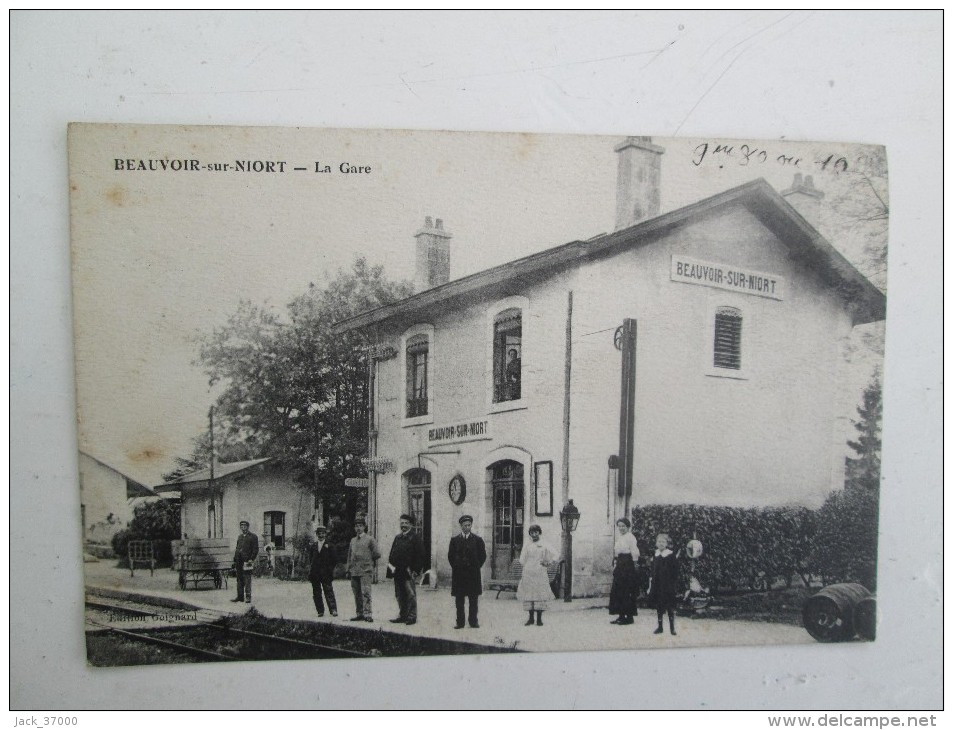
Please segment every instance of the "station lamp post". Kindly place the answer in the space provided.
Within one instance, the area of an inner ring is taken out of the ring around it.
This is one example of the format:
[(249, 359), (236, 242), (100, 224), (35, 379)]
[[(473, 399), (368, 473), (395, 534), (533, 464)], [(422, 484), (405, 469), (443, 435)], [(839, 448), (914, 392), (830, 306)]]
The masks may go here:
[(560, 520), (564, 545), (565, 564), (564, 587), (564, 602), (571, 602), (572, 598), (572, 532), (576, 530), (581, 515), (578, 509), (570, 498), (560, 512)]

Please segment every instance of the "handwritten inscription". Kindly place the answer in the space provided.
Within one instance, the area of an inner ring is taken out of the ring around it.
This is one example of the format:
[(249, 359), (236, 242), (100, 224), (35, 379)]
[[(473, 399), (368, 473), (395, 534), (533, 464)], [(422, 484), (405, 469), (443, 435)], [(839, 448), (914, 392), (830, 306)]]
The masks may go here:
[(845, 157), (832, 154), (811, 159), (793, 155), (777, 154), (767, 149), (745, 143), (739, 144), (723, 144), (706, 142), (696, 146), (693, 152), (692, 162), (696, 167), (704, 164), (718, 164), (722, 167), (726, 164), (733, 164), (741, 167), (770, 164), (807, 170), (839, 174), (847, 171), (850, 165)]

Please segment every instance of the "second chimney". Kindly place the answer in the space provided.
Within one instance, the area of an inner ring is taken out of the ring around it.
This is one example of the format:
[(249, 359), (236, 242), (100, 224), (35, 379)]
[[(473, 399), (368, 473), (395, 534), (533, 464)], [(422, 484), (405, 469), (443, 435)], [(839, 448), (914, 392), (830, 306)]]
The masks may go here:
[(423, 227), (415, 234), (416, 242), (416, 250), (415, 289), (416, 293), (447, 283), (449, 279), (449, 263), (450, 259), (449, 242), (453, 235), (443, 228), (443, 221), (438, 217), (435, 222), (431, 216), (426, 216)]
[(621, 230), (658, 215), (660, 211), (660, 178), (661, 156), (665, 151), (662, 147), (652, 144), (651, 137), (641, 136), (630, 136), (614, 148), (618, 155), (616, 230)]
[(814, 187), (813, 176), (809, 175), (804, 176), (800, 173), (795, 173), (792, 186), (780, 193), (816, 230), (820, 225), (821, 200), (824, 196), (823, 192)]

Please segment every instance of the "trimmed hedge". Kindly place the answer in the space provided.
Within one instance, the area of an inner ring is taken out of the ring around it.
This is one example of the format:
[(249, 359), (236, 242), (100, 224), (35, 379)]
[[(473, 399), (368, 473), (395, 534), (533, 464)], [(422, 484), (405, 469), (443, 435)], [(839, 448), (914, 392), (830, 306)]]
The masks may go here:
[[(797, 576), (808, 584), (813, 538), (817, 528), (815, 511), (801, 507), (741, 508), (718, 506), (690, 505), (647, 505), (632, 509), (633, 531), (644, 556), (654, 555), (656, 536), (665, 531), (672, 539), (673, 548), (680, 556), (682, 575), (687, 587), (688, 576), (692, 571), (701, 584), (712, 591), (765, 590), (782, 580), (788, 587)], [(702, 558), (691, 560), (684, 553), (685, 543), (694, 538), (701, 540), (704, 548)]]

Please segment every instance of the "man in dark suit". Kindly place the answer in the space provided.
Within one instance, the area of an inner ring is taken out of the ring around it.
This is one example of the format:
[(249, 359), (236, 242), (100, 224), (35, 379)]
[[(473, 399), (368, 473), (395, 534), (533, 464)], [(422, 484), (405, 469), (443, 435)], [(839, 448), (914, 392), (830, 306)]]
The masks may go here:
[(411, 625), (417, 623), (416, 576), (421, 572), (424, 558), (422, 544), (412, 529), (412, 517), (404, 513), (400, 518), (400, 532), (394, 539), (388, 560), (388, 569), (394, 580), (395, 594), (399, 609), (399, 616), (390, 622)]
[(253, 564), (258, 555), (259, 547), (257, 535), (249, 531), (250, 523), (246, 520), (241, 520), (239, 524), (241, 533), (237, 540), (234, 556), (234, 565), (236, 573), (237, 591), (237, 597), (231, 602), (251, 602), (251, 592)]
[(335, 567), (338, 561), (336, 553), (332, 545), (327, 542), (327, 528), (323, 525), (317, 525), (315, 529), (317, 541), (310, 546), (310, 562), (309, 579), (312, 585), (313, 593), (313, 601), (319, 617), (323, 617), (325, 609), (322, 597), (322, 589), (330, 613), (334, 618), (338, 615), (335, 596), (332, 583), (334, 576)]
[(473, 519), (470, 515), (464, 515), (459, 518), (462, 533), (451, 538), (448, 557), (452, 571), (451, 594), (455, 597), (456, 607), (456, 629), (464, 628), (464, 598), (469, 598), (469, 625), (473, 628), (479, 628), (478, 617), (478, 601), (482, 591), (482, 580), (481, 569), (486, 559), (485, 543), (481, 537), (471, 532)]

